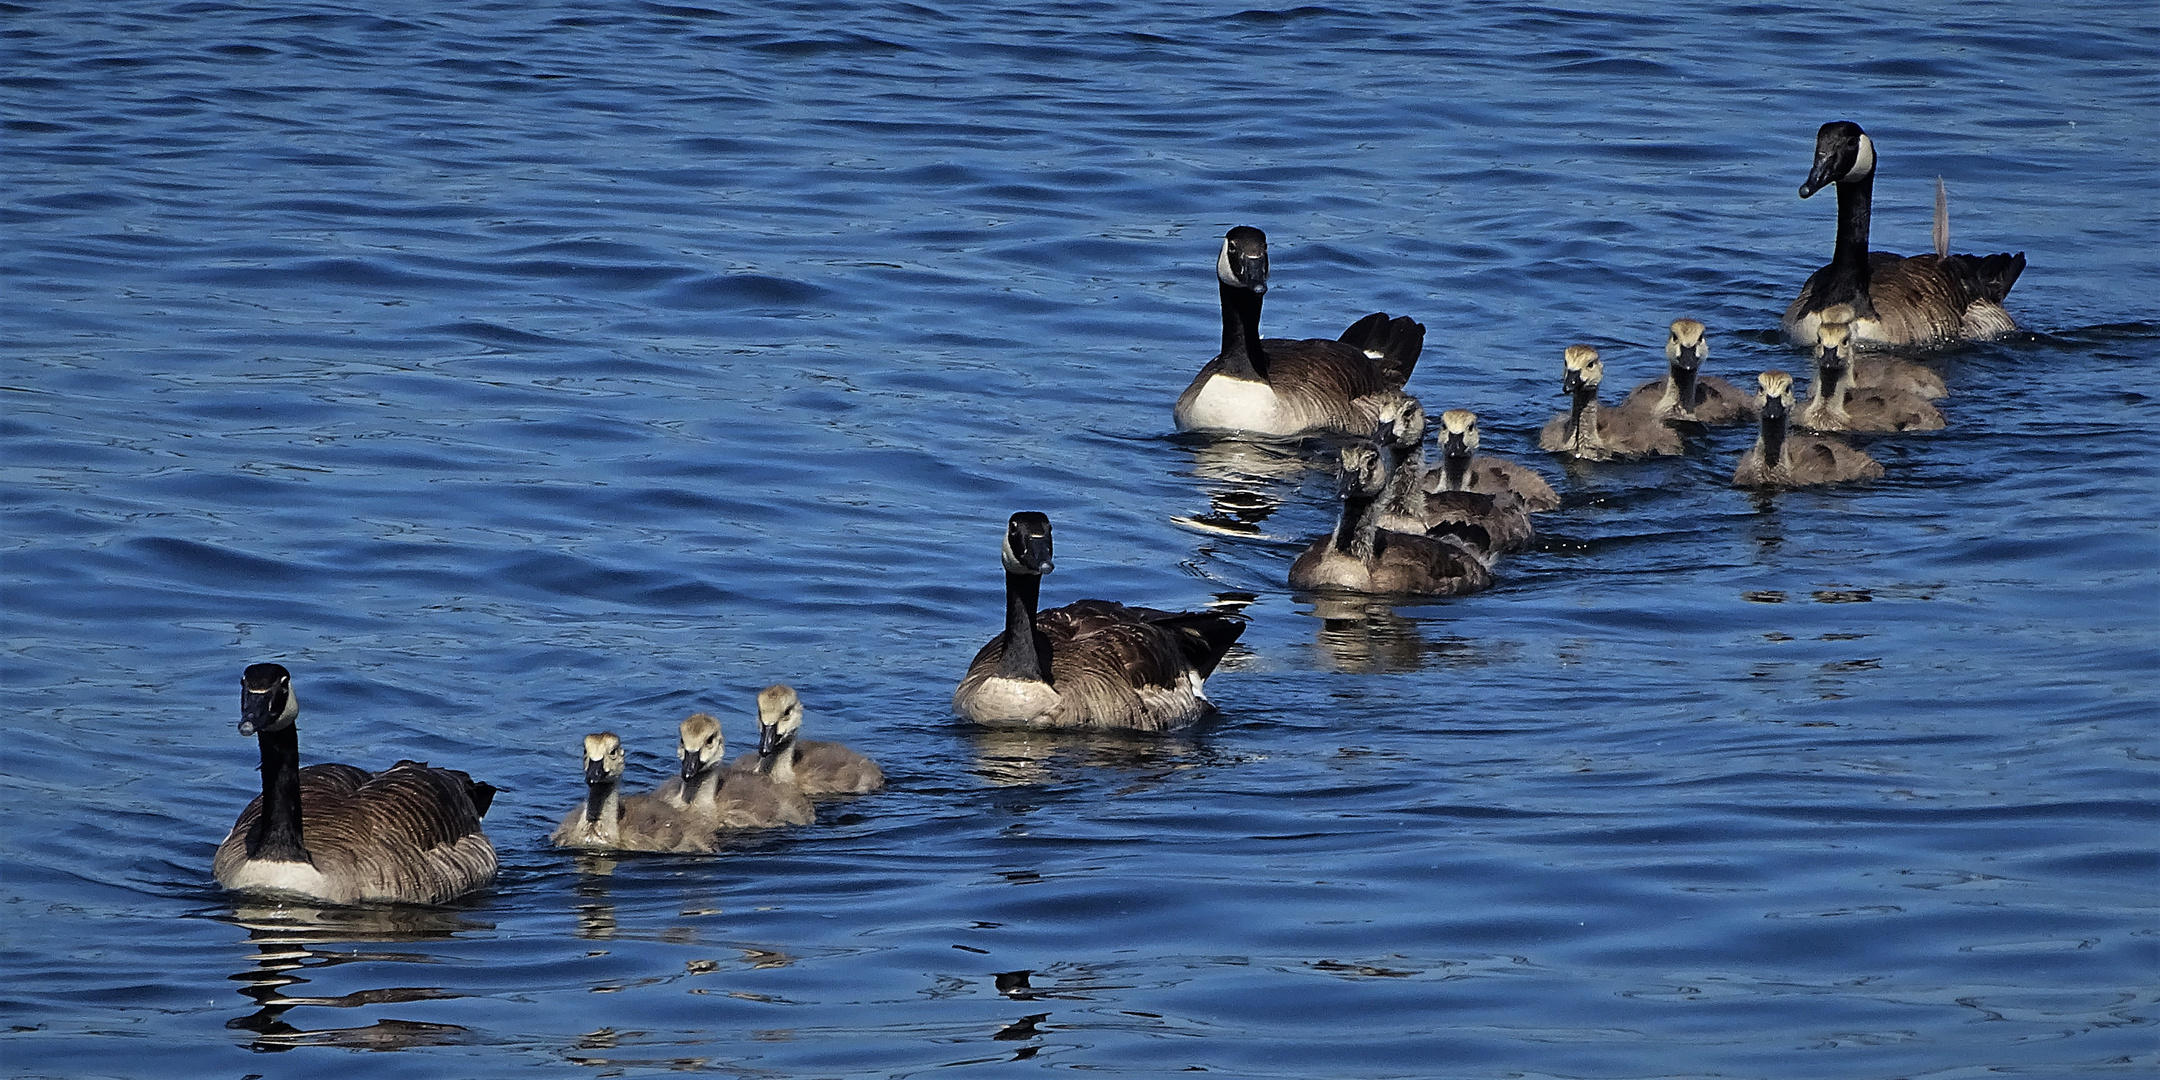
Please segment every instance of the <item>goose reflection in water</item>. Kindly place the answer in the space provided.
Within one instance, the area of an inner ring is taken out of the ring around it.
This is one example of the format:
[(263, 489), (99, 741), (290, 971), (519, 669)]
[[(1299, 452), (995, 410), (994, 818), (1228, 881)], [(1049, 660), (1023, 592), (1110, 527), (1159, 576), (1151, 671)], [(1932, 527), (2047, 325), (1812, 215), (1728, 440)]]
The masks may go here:
[(1296, 486), (1314, 469), (1297, 444), (1260, 443), (1228, 440), (1188, 444), (1186, 448), (1193, 456), (1191, 475), (1200, 481), (1210, 507), (1201, 515), (1173, 517), (1175, 523), (1203, 531), (1239, 537), (1266, 537), (1265, 522), (1282, 505), (1285, 489)]
[(1426, 640), (1420, 627), (1422, 620), (1399, 615), (1387, 601), (1365, 596), (1317, 594), (1311, 610), (1303, 613), (1321, 621), (1315, 644), (1332, 670), (1344, 673), (1394, 673), (1415, 671), (1436, 665), (1486, 664), (1488, 660), (1478, 640), (1452, 635)]
[(230, 977), (244, 986), (239, 992), (257, 1004), (256, 1011), (226, 1021), (227, 1029), (252, 1032), (251, 1049), (272, 1053), (302, 1046), (340, 1046), (353, 1049), (392, 1050), (411, 1047), (464, 1044), (482, 1041), (476, 1033), (462, 1026), (383, 1017), (368, 1025), (303, 1029), (287, 1021), (287, 1012), (305, 1006), (352, 1009), (464, 997), (439, 987), (394, 986), (319, 997), (289, 992), (309, 982), (309, 972), (354, 963), (434, 964), (432, 955), (384, 950), (324, 948), (325, 944), (373, 944), (449, 940), (460, 933), (493, 929), (492, 924), (471, 920), (453, 911), (407, 908), (314, 908), (285, 905), (253, 905), (237, 908), (233, 921), (246, 928), (257, 949), (250, 966)]

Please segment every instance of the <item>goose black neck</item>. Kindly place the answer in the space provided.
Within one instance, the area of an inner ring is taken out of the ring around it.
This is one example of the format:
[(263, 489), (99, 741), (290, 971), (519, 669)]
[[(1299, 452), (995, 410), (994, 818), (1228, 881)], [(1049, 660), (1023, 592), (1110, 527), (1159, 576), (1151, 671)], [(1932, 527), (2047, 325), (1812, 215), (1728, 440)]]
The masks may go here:
[(288, 725), (278, 730), (258, 733), (263, 789), (261, 811), (249, 834), (247, 847), (249, 858), (276, 861), (312, 862), (303, 842), (297, 735), (296, 726)]
[(1838, 225), (1835, 247), (1831, 263), (1833, 295), (1827, 298), (1831, 303), (1848, 302), (1867, 295), (1870, 275), (1869, 244), (1873, 175), (1871, 171), (1866, 177), (1837, 183)]
[(1333, 537), (1333, 546), (1338, 552), (1359, 557), (1370, 550), (1373, 535), (1376, 531), (1376, 515), (1372, 512), (1377, 496), (1361, 494), (1344, 494), (1342, 514)]
[(1763, 451), (1762, 458), (1763, 466), (1766, 470), (1779, 468), (1783, 463), (1782, 452), (1788, 433), (1788, 416), (1784, 407), (1767, 407), (1762, 410), (1760, 425), (1760, 438)]
[(1596, 415), (1595, 408), (1597, 391), (1595, 385), (1586, 385), (1572, 392), (1570, 409), (1569, 432), (1572, 438), (1579, 442), (1582, 438), (1585, 423), (1595, 424)]
[(1669, 376), (1674, 395), (1680, 408), (1684, 410), (1693, 410), (1697, 404), (1697, 384), (1698, 372), (1696, 368), (1674, 363), (1669, 367)]
[[(606, 817), (608, 808), (615, 802), (619, 788), (619, 779), (610, 779), (599, 782), (589, 782), (585, 810), (585, 819), (587, 823), (598, 823)], [(684, 787), (685, 802), (689, 801), (693, 790), (687, 780)]]
[(1258, 292), (1219, 281), (1223, 321), (1223, 336), (1221, 356), (1226, 372), (1233, 377), (1265, 382), (1267, 373), (1267, 360), (1260, 346), (1259, 320), (1263, 296)]
[(1004, 677), (1047, 683), (1051, 682), (1048, 645), (1037, 629), (1035, 621), (1041, 581), (1041, 575), (1018, 573), (1008, 570), (1006, 576), (1007, 608), (1006, 645), (998, 673)]

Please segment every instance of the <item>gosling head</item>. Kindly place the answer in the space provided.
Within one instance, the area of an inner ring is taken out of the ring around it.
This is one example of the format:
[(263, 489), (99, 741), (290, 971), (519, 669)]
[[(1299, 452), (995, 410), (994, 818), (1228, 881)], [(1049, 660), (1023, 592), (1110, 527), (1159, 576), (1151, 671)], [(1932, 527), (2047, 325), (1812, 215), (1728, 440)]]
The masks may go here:
[(1344, 498), (1376, 498), (1385, 488), (1391, 471), (1387, 457), (1374, 443), (1359, 442), (1344, 446), (1340, 453), (1340, 489)]
[(584, 779), (589, 786), (598, 787), (611, 786), (619, 782), (624, 772), (624, 753), (619, 737), (610, 731), (585, 735), (583, 742)]
[(1870, 178), (1876, 163), (1871, 138), (1857, 125), (1849, 121), (1833, 121), (1819, 127), (1813, 164), (1806, 180), (1797, 190), (1803, 200), (1829, 184), (1858, 181)]
[(1854, 315), (1851, 306), (1840, 304), (1824, 310), (1821, 314), (1814, 353), (1825, 390), (1836, 385), (1850, 365), (1850, 323)]
[(1594, 347), (1584, 344), (1570, 345), (1564, 352), (1563, 392), (1572, 395), (1594, 395), (1602, 379), (1602, 363), (1598, 352)]
[(237, 728), (242, 735), (254, 735), (292, 728), (297, 716), (297, 701), (292, 689), (290, 675), (286, 668), (276, 663), (260, 663), (248, 666), (243, 673), (241, 703), (241, 719)]
[(686, 784), (696, 777), (721, 763), (725, 755), (725, 744), (719, 721), (708, 713), (696, 712), (685, 718), (679, 725), (678, 755), (681, 777)]
[(1772, 420), (1774, 412), (1775, 419), (1782, 422), (1793, 404), (1792, 387), (1793, 380), (1790, 374), (1781, 370), (1769, 370), (1761, 373), (1757, 378), (1761, 389), (1758, 401), (1766, 427)]
[(1473, 455), (1479, 444), (1478, 418), (1474, 412), (1464, 409), (1451, 409), (1444, 412), (1441, 418), (1443, 430), (1443, 453), (1446, 458), (1453, 459), (1458, 458), (1467, 459)]
[(1696, 371), (1707, 357), (1707, 345), (1704, 324), (1692, 318), (1680, 318), (1671, 324), (1666, 350), (1666, 354), (1673, 367)]
[(794, 740), (803, 722), (803, 708), (797, 692), (786, 684), (776, 684), (763, 689), (758, 696), (759, 724), (760, 735), (759, 752), (761, 756), (770, 755)]
[(1414, 396), (1397, 391), (1382, 398), (1376, 413), (1375, 442), (1399, 450), (1414, 449), (1422, 444), (1427, 420), (1421, 404)]
[(1218, 260), (1218, 277), (1222, 284), (1251, 291), (1256, 294), (1265, 294), (1269, 273), (1265, 234), (1259, 229), (1248, 226), (1237, 226), (1227, 232)]
[(1040, 577), (1053, 571), (1051, 524), (1047, 516), (1038, 512), (1019, 512), (1011, 516), (1002, 552), (1003, 562), (1007, 572)]

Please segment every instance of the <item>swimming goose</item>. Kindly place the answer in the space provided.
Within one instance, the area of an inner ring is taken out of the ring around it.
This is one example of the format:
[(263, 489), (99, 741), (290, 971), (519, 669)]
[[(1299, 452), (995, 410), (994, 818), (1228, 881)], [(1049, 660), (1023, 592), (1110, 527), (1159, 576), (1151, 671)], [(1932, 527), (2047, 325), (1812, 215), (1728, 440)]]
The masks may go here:
[(882, 770), (870, 759), (837, 742), (801, 740), (798, 735), (803, 721), (803, 708), (796, 690), (784, 684), (774, 684), (758, 694), (760, 740), (756, 755), (743, 755), (732, 768), (754, 771), (781, 785), (792, 786), (808, 796), (860, 794), (883, 789), (885, 782)]
[(568, 812), (549, 838), (555, 846), (591, 850), (679, 852), (711, 852), (717, 847), (713, 827), (696, 819), (688, 810), (672, 806), (656, 795), (622, 795), (620, 789), (626, 759), (619, 736), (609, 731), (585, 735), (583, 742), (583, 771), (587, 788), (586, 798)]
[(1793, 404), (1791, 375), (1774, 369), (1759, 374), (1762, 392), (1758, 402), (1760, 429), (1758, 440), (1741, 458), (1732, 480), (1734, 486), (1751, 488), (1804, 486), (1877, 478), (1883, 474), (1883, 467), (1868, 455), (1833, 439), (1789, 434), (1788, 420)]
[(1442, 451), (1441, 468), (1426, 475), (1427, 492), (1464, 491), (1495, 495), (1513, 495), (1531, 514), (1558, 508), (1561, 500), (1542, 475), (1524, 466), (1506, 460), (1476, 453), (1480, 440), (1477, 415), (1470, 410), (1452, 409), (1442, 413)]
[(1814, 352), (1816, 370), (1807, 404), (1799, 418), (1800, 427), (1819, 432), (1888, 432), (1941, 430), (1946, 424), (1939, 410), (1919, 396), (1892, 389), (1855, 387), (1853, 379), (1852, 354), (1846, 322), (1822, 322)]
[[(1848, 380), (1852, 386), (1864, 389), (1887, 389), (1915, 395), (1929, 402), (1948, 396), (1947, 387), (1941, 375), (1920, 363), (1898, 357), (1860, 351), (1850, 340), (1850, 324), (1856, 315), (1851, 305), (1839, 304), (1821, 311), (1817, 345), (1821, 345), (1826, 334), (1835, 335), (1848, 371)], [(1827, 329), (1835, 324), (1836, 330)]]
[(1310, 434), (1370, 435), (1373, 422), (1371, 407), (1359, 400), (1367, 395), (1401, 388), (1410, 376), (1423, 346), (1424, 326), (1409, 318), (1373, 313), (1353, 324), (1338, 341), (1260, 338), (1259, 318), (1269, 275), (1265, 234), (1257, 228), (1239, 226), (1226, 233), (1217, 264), (1223, 321), (1222, 352), (1206, 364), (1174, 405), (1174, 420), (1180, 430), (1234, 432), (1283, 437)]
[(1602, 376), (1602, 364), (1596, 348), (1580, 344), (1568, 347), (1564, 353), (1563, 391), (1571, 396), (1570, 411), (1555, 415), (1540, 432), (1540, 448), (1589, 461), (1680, 454), (1683, 449), (1680, 435), (1648, 406), (1602, 408), (1596, 399)]
[(1998, 337), (2016, 328), (2001, 304), (2025, 267), (2024, 254), (1949, 255), (1946, 200), (1938, 183), (1934, 254), (1908, 257), (1868, 250), (1872, 191), (1876, 157), (1871, 138), (1855, 123), (1837, 120), (1819, 128), (1812, 169), (1798, 192), (1803, 200), (1831, 183), (1837, 184), (1838, 226), (1832, 261), (1811, 275), (1783, 317), (1784, 333), (1798, 345), (1814, 345), (1823, 310), (1839, 304), (1850, 304), (1858, 316), (1852, 321), (1852, 337), (1863, 344), (1928, 347)]
[(1640, 384), (1622, 403), (1621, 408), (1649, 408), (1661, 419), (1671, 422), (1694, 422), (1710, 426), (1742, 424), (1754, 420), (1754, 405), (1749, 395), (1730, 382), (1718, 377), (1699, 374), (1702, 362), (1710, 355), (1703, 323), (1691, 318), (1673, 320), (1665, 349), (1668, 360), (1668, 375)]
[(739, 770), (726, 766), (724, 739), (718, 719), (698, 711), (679, 723), (679, 776), (671, 778), (655, 790), (655, 796), (682, 810), (709, 830), (765, 828), (815, 823), (815, 813), (803, 791), (752, 770)]
[(1493, 580), (1485, 558), (1489, 542), (1482, 529), (1472, 526), (1441, 535), (1395, 532), (1379, 527), (1379, 502), (1388, 485), (1391, 464), (1387, 455), (1372, 443), (1352, 443), (1341, 450), (1341, 492), (1344, 509), (1332, 534), (1317, 539), (1291, 564), (1288, 581), (1294, 589), (1341, 589), (1364, 593), (1434, 596), (1460, 595), (1489, 588)]
[(246, 806), (213, 857), (213, 875), (222, 887), (237, 891), (298, 896), (330, 904), (378, 902), (440, 903), (487, 887), (497, 874), (497, 855), (480, 825), (495, 790), (462, 772), (404, 760), (377, 774), (343, 764), (298, 765), (297, 700), (287, 668), (271, 662), (247, 666), (242, 679), (240, 734), (258, 737), (263, 793)]
[(1404, 533), (1458, 534), (1492, 554), (1527, 550), (1535, 534), (1522, 501), (1509, 492), (1487, 493), (1432, 488), (1427, 484), (1422, 444), (1427, 419), (1420, 403), (1409, 395), (1398, 392), (1380, 404), (1375, 440), (1388, 457), (1389, 477), (1379, 503), (1376, 524), (1382, 530)]
[(978, 651), (951, 702), (958, 716), (977, 723), (1163, 730), (1191, 723), (1214, 711), (1203, 692), (1204, 682), (1245, 628), (1242, 619), (1213, 612), (1178, 613), (1133, 607), (1102, 600), (1085, 600), (1037, 613), (1041, 578), (1053, 569), (1050, 521), (1042, 513), (1022, 512), (1011, 516), (1002, 550), (1006, 582), (1006, 629)]

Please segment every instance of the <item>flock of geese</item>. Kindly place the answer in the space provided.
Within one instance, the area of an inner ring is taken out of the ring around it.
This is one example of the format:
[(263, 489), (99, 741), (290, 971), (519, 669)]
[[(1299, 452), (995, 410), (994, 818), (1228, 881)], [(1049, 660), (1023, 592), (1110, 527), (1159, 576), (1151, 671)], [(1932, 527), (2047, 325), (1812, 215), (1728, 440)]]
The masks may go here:
[[(1732, 474), (1735, 486), (1779, 488), (1877, 478), (1882, 466), (1835, 434), (1941, 429), (1942, 378), (1926, 366), (1878, 350), (1930, 350), (2015, 329), (2001, 303), (2025, 266), (2023, 254), (1950, 255), (1943, 193), (1938, 181), (1934, 254), (1906, 257), (1868, 250), (1875, 147), (1856, 123), (1823, 124), (1801, 198), (1835, 184), (1839, 222), (1832, 261), (1809, 277), (1781, 320), (1788, 339), (1813, 353), (1813, 377), (1803, 406), (1786, 371), (1761, 371), (1754, 394), (1700, 370), (1710, 353), (1703, 324), (1685, 317), (1670, 324), (1666, 372), (1609, 407), (1598, 401), (1604, 366), (1596, 349), (1574, 344), (1563, 353), (1562, 387), (1571, 404), (1539, 433), (1542, 450), (1602, 462), (1683, 453), (1685, 436), (1706, 426), (1756, 424), (1759, 434)], [(1452, 596), (1489, 587), (1498, 556), (1530, 546), (1533, 516), (1560, 505), (1551, 485), (1530, 468), (1480, 454), (1476, 414), (1455, 408), (1440, 414), (1440, 466), (1425, 462), (1426, 412), (1404, 389), (1422, 348), (1425, 327), (1408, 317), (1369, 314), (1333, 340), (1261, 338), (1259, 320), (1269, 275), (1265, 234), (1241, 225), (1226, 233), (1216, 265), (1223, 320), (1222, 348), (1175, 401), (1178, 428), (1230, 437), (1347, 439), (1339, 450), (1341, 517), (1291, 564), (1288, 584), (1299, 589), (1415, 596)], [(258, 737), (263, 785), (216, 852), (212, 872), (224, 888), (327, 903), (438, 903), (487, 887), (497, 874), (497, 855), (481, 826), (495, 789), (463, 772), (405, 760), (377, 774), (339, 763), (300, 767), (292, 674), (276, 663), (256, 663), (243, 672), (240, 733)], [(1006, 588), (1005, 627), (974, 656), (951, 701), (957, 716), (981, 724), (1162, 731), (1192, 723), (1213, 711), (1202, 686), (1246, 626), (1240, 616), (1211, 612), (1171, 612), (1088, 599), (1041, 611), (1041, 579), (1053, 570), (1051, 522), (1040, 512), (1013, 513), (1001, 549)], [(727, 762), (719, 720), (702, 712), (680, 721), (677, 774), (649, 793), (623, 794), (624, 745), (613, 731), (583, 737), (584, 795), (550, 836), (566, 849), (714, 852), (731, 833), (814, 822), (816, 800), (878, 791), (885, 782), (878, 765), (842, 745), (800, 739), (804, 708), (794, 689), (777, 684), (758, 694), (758, 749)]]

